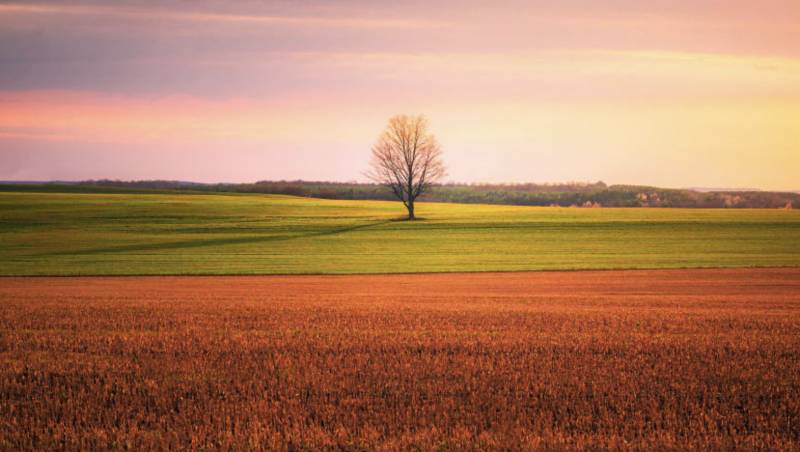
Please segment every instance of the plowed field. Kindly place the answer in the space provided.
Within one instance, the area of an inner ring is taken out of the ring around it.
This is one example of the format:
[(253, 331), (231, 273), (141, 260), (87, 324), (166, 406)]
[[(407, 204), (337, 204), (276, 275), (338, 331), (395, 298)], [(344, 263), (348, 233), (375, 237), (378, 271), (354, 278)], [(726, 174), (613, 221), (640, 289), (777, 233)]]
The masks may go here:
[(318, 448), (328, 446), (379, 448), (629, 448), (798, 449), (800, 441), (800, 269), (729, 269), (725, 270), (686, 270), (331, 276), (24, 278), (0, 278), (0, 449), (207, 447), (264, 448)]

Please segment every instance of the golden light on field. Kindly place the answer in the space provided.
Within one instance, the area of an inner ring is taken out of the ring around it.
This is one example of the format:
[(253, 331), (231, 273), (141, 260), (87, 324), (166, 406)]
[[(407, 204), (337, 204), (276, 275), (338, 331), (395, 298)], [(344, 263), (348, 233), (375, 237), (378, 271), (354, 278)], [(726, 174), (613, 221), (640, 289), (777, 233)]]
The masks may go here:
[(44, 278), (35, 286), (27, 278), (10, 278), (0, 286), (8, 361), (0, 369), (0, 386), (9, 403), (0, 404), (0, 433), (9, 449), (66, 448), (106, 449), (121, 444), (147, 450), (215, 447), (235, 449), (334, 449), (358, 446), (365, 449), (612, 450), (796, 449), (798, 412), (797, 349), (800, 344), (800, 275), (797, 269), (700, 270), (320, 276), (108, 278)]
[(0, 450), (105, 449), (386, 450), (800, 450), (800, 104), (800, 0), (402, 0), (191, 0), (0, 0)]

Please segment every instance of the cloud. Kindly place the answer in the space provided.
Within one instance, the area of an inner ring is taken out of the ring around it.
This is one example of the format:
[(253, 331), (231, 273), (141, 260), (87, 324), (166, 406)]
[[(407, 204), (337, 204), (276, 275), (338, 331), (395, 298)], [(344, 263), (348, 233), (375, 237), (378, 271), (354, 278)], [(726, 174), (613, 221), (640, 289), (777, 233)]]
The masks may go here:
[(306, 27), (324, 27), (374, 29), (389, 28), (396, 29), (444, 27), (447, 23), (424, 20), (407, 19), (331, 17), (221, 13), (215, 12), (171, 10), (159, 8), (138, 8), (131, 6), (86, 5), (5, 3), (0, 5), (0, 14), (32, 14), (98, 16), (111, 16), (147, 20), (164, 20), (198, 22), (230, 23), (237, 25), (247, 24), (260, 25), (276, 25)]

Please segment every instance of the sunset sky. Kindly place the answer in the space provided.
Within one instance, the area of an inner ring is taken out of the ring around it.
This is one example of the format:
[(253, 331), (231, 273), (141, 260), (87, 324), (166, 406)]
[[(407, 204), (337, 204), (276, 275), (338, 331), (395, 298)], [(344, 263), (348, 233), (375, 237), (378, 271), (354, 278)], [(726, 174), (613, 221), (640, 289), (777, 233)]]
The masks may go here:
[(0, 180), (167, 179), (212, 182), (250, 182), (263, 179), (364, 180), (371, 146), (390, 116), (399, 113), (425, 114), (442, 145), (451, 182), (599, 181), (678, 187), (747, 187), (800, 190), (800, 0), (588, 0), (496, 2), (473, 1), (410, 2), (344, 1), (121, 1), (109, 2), (0, 2)]

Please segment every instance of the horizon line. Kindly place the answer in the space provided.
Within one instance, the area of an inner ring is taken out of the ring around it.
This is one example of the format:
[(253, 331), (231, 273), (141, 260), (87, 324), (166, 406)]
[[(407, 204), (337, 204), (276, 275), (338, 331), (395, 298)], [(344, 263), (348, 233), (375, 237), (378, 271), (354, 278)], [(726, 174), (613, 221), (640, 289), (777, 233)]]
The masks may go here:
[[(64, 180), (55, 179), (41, 180), (18, 180), (14, 179), (0, 180), (0, 184), (15, 184), (24, 185), (47, 184), (77, 184), (93, 182), (141, 183), (152, 182), (163, 182), (179, 184), (204, 185), (208, 186), (217, 185), (254, 185), (260, 183), (319, 183), (373, 185), (381, 185), (370, 181), (348, 180), (349, 181), (333, 180), (287, 179), (265, 179), (247, 182), (231, 182), (227, 181), (205, 182), (200, 182), (188, 180), (170, 179), (115, 179), (101, 178), (99, 179)], [(503, 186), (526, 185), (530, 184), (544, 186), (551, 185), (589, 185), (604, 184), (606, 188), (614, 186), (641, 187), (674, 190), (686, 190), (698, 192), (752, 192), (775, 193), (800, 193), (800, 189), (766, 189), (755, 187), (709, 187), (699, 186), (675, 187), (661, 186), (637, 183), (608, 183), (602, 180), (590, 181), (577, 181), (538, 182), (534, 181), (517, 182), (451, 181), (435, 184), (444, 186), (449, 185), (488, 185)]]

